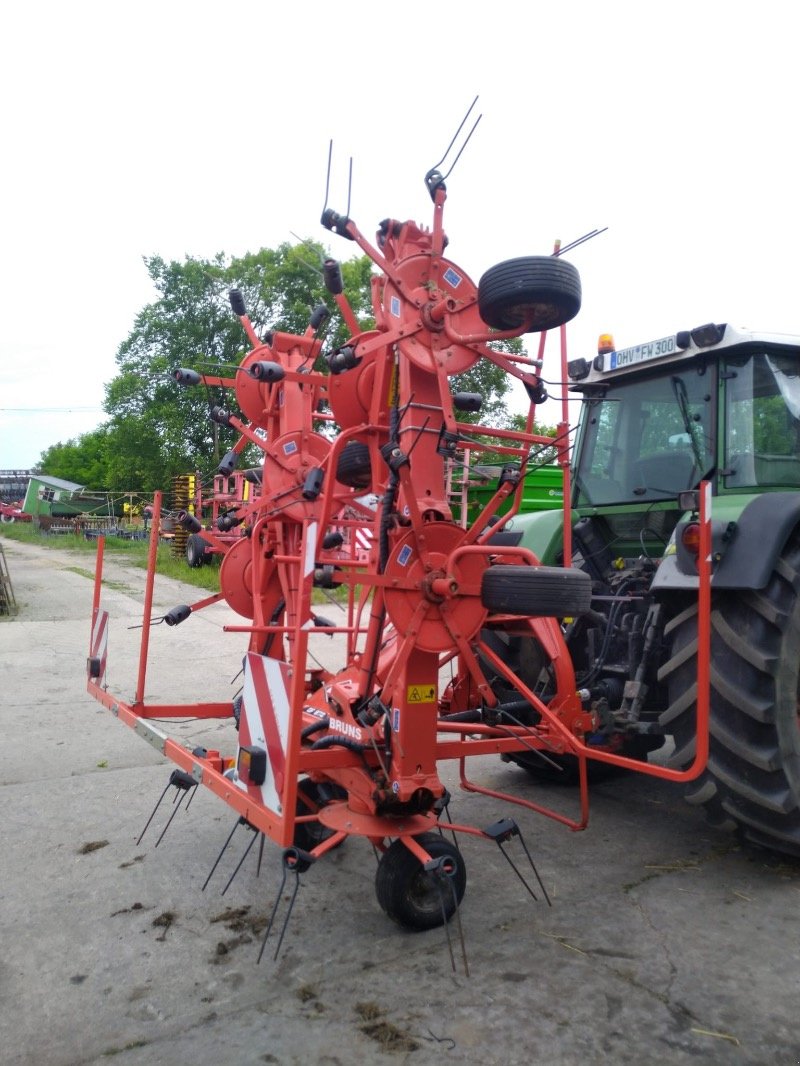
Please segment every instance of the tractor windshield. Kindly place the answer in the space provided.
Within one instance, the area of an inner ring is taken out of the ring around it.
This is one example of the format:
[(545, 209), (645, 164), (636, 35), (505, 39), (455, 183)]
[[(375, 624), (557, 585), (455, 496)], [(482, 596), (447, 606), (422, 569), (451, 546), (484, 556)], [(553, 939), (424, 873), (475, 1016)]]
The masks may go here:
[(575, 504), (579, 506), (659, 500), (673, 497), (683, 490), (695, 486), (714, 466), (713, 397), (715, 393), (714, 372), (711, 368), (683, 367), (678, 371), (660, 376), (612, 381), (596, 394), (587, 394), (575, 468), (576, 495)]
[(725, 370), (726, 392), (725, 417), (725, 450), (723, 474), (725, 488), (780, 487), (796, 488), (800, 483), (800, 366), (796, 357), (775, 350), (728, 360)]

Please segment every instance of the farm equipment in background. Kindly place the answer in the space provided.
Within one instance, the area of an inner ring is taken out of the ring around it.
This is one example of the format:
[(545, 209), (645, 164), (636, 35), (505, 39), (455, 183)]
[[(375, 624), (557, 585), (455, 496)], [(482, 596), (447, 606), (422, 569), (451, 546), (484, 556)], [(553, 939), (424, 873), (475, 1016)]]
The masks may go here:
[[(215, 533), (218, 542), (235, 542), (246, 530), (242, 524), (229, 518), (256, 499), (260, 486), (260, 470), (234, 471), (229, 474), (216, 473), (206, 478), (198, 471), (178, 476), (172, 479), (170, 514), (187, 514), (196, 517), (203, 529)], [(191, 532), (178, 522), (172, 531), (173, 554), (178, 558), (185, 556), (188, 566), (195, 568), (206, 565), (222, 554), (201, 531)]]
[(20, 503), (9, 502), (11, 503), (0, 502), (0, 522), (9, 524), (18, 521), (27, 522), (31, 521), (31, 515), (25, 512), (20, 505)]
[[(446, 923), (456, 912), (467, 884), (463, 853), (436, 830), (440, 825), (502, 846), (521, 832), (511, 817), (483, 828), (450, 821), (448, 794), (436, 768), (442, 759), (458, 762), (461, 788), (549, 816), (576, 831), (589, 822), (587, 760), (593, 759), (675, 781), (695, 780), (706, 768), (710, 535), (708, 484), (699, 484), (682, 502), (694, 510), (700, 543), (697, 660), (697, 747), (691, 765), (680, 770), (648, 765), (624, 755), (631, 738), (594, 690), (579, 685), (569, 648), (573, 631), (591, 631), (609, 604), (594, 600), (590, 550), (580, 557), (586, 568), (571, 566), (569, 538), (549, 565), (543, 565), (515, 530), (532, 455), (556, 445), (567, 485), (568, 427), (564, 423), (556, 440), (532, 433), (534, 407), (547, 397), (540, 375), (541, 360), (497, 351), (493, 341), (562, 328), (579, 311), (581, 292), (577, 270), (559, 255), (513, 259), (487, 270), (477, 286), (445, 253), (445, 180), (435, 167), (424, 178), (433, 203), (432, 229), (385, 218), (373, 247), (351, 219), (325, 207), (322, 224), (368, 254), (378, 269), (371, 282), (375, 327), (362, 331), (344, 295), (338, 262), (325, 261), (326, 284), (352, 335), (345, 345), (326, 352), (318, 338), (319, 311), (304, 334), (255, 334), (238, 290), (230, 298), (252, 347), (232, 378), (179, 370), (178, 383), (230, 389), (237, 406), (212, 407), (211, 418), (237, 430), (240, 439), (219, 466), (228, 476), (248, 445), (262, 454), (260, 494), (227, 514), (243, 532), (234, 542), (206, 529), (202, 534), (221, 555), (219, 595), (168, 611), (164, 632), (220, 598), (242, 617), (242, 625), (228, 625), (234, 662), (244, 654), (244, 688), (232, 703), (150, 705), (144, 691), (154, 573), (150, 567), (143, 620), (142, 656), (135, 698), (126, 703), (104, 686), (108, 616), (100, 604), (102, 548), (98, 556), (88, 691), (178, 766), (169, 782), (184, 791), (201, 783), (223, 799), (247, 826), (281, 846), (284, 877), (307, 869), (350, 836), (365, 837), (380, 854), (375, 886), (380, 907), (404, 928), (425, 929)], [(575, 819), (527, 799), (486, 789), (467, 775), (468, 758), (489, 754), (552, 765), (570, 757), (578, 768), (580, 812)], [(479, 413), (481, 396), (450, 390), (450, 378), (488, 358), (522, 383), (532, 401), (526, 430), (508, 430), (466, 421), (461, 412)], [(490, 453), (505, 460), (477, 512), (455, 518), (448, 494), (447, 469)], [(151, 719), (230, 718), (239, 733), (234, 751), (190, 750), (161, 731)], [(307, 654), (310, 631), (336, 634), (342, 649), (339, 669), (322, 669)], [(311, 596), (317, 588), (346, 592), (346, 620), (339, 625), (317, 615)], [(567, 531), (572, 528), (569, 492), (560, 511), (539, 515)], [(176, 521), (188, 534), (200, 533), (200, 520), (185, 509)], [(347, 534), (369, 528), (368, 549), (356, 554)]]
[[(240, 537), (249, 535), (249, 526), (239, 518), (241, 513), (250, 514), (260, 492), (262, 471), (260, 467), (231, 473), (216, 473), (210, 480), (199, 473), (177, 476), (172, 482), (170, 515), (183, 516), (183, 522), (169, 518), (174, 556), (185, 556), (189, 567), (196, 568), (224, 557), (223, 545), (234, 545)], [(346, 517), (355, 518), (367, 507), (372, 519), (375, 506), (361, 499), (359, 510), (341, 514), (339, 527), (343, 534), (346, 553), (349, 557), (367, 559), (372, 535), (369, 527), (358, 521), (355, 525), (343, 521)], [(190, 515), (202, 525), (197, 531)], [(210, 492), (204, 489), (204, 482), (210, 482)]]
[(0, 471), (0, 522), (9, 523), (16, 521), (31, 521), (31, 515), (25, 512), (23, 504), (32, 473), (32, 470), (9, 469)]
[[(465, 461), (447, 465), (448, 498), (455, 520), (465, 527), (479, 514), (494, 494), (496, 483), (503, 473), (503, 465), (475, 463), (471, 465)], [(536, 512), (563, 509), (564, 481), (563, 469), (556, 465), (545, 464), (528, 467), (523, 477), (523, 487), (518, 506), (518, 514), (522, 515)], [(498, 508), (498, 514), (505, 514), (516, 501), (510, 497)]]
[(2, 544), (0, 542), (0, 615), (15, 615), (19, 609), (16, 600), (10, 575)]

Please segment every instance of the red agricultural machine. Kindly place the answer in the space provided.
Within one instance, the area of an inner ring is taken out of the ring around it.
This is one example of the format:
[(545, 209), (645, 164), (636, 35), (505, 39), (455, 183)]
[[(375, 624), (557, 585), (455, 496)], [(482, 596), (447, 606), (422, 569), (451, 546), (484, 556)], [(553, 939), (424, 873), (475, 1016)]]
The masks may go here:
[[(241, 435), (219, 470), (228, 473), (247, 444), (262, 454), (260, 494), (231, 517), (247, 531), (234, 542), (204, 534), (222, 554), (219, 595), (167, 613), (166, 625), (191, 624), (191, 615), (222, 598), (243, 620), (229, 627), (233, 663), (245, 655), (243, 689), (232, 703), (149, 706), (144, 697), (144, 673), (151, 621), (155, 535), (144, 612), (142, 665), (134, 701), (124, 702), (105, 689), (107, 614), (100, 605), (101, 547), (98, 562), (88, 686), (90, 693), (177, 765), (169, 781), (182, 796), (201, 783), (225, 801), (245, 825), (282, 847), (284, 877), (305, 871), (348, 837), (365, 837), (380, 853), (376, 881), (377, 900), (391, 918), (411, 930), (443, 925), (456, 913), (467, 883), (463, 854), (438, 831), (440, 825), (505, 846), (520, 830), (510, 817), (485, 828), (451, 822), (438, 764), (445, 759), (459, 763), (461, 787), (553, 817), (575, 831), (588, 824), (588, 758), (675, 780), (691, 780), (701, 774), (706, 761), (710, 536), (704, 487), (690, 500), (700, 517), (700, 628), (697, 751), (689, 769), (671, 770), (626, 757), (619, 733), (603, 733), (595, 699), (579, 688), (564, 635), (570, 621), (592, 610), (592, 578), (571, 565), (568, 532), (563, 566), (544, 566), (509, 527), (519, 507), (526, 470), (553, 440), (532, 433), (534, 406), (546, 398), (539, 359), (500, 352), (495, 341), (562, 328), (580, 309), (578, 271), (559, 255), (513, 259), (487, 270), (478, 285), (446, 255), (444, 178), (436, 167), (424, 179), (433, 202), (432, 229), (386, 218), (373, 246), (351, 220), (325, 207), (322, 224), (366, 253), (378, 268), (371, 281), (375, 327), (363, 332), (344, 295), (338, 262), (325, 261), (325, 281), (352, 335), (344, 346), (325, 352), (312, 324), (302, 336), (278, 332), (257, 336), (237, 290), (230, 299), (252, 346), (233, 377), (214, 377), (183, 369), (175, 375), (181, 385), (203, 384), (231, 389), (242, 417), (216, 407), (211, 414)], [(548, 763), (570, 755), (579, 770), (580, 814), (574, 820), (521, 797), (489, 791), (467, 775), (467, 762), (473, 756), (519, 754)], [(526, 431), (499, 429), (462, 417), (480, 411), (481, 396), (451, 390), (451, 379), (487, 359), (521, 382), (532, 401)], [(446, 491), (446, 465), (489, 452), (507, 458), (492, 496), (466, 528), (453, 518)], [(148, 721), (172, 717), (235, 719), (239, 742), (228, 754), (183, 746)], [(333, 671), (322, 669), (307, 655), (310, 631), (334, 633), (341, 645), (341, 666)], [(315, 588), (344, 590), (348, 621), (335, 626), (316, 616), (313, 597)], [(355, 556), (346, 546), (347, 529), (367, 527), (372, 534), (368, 553)], [(563, 465), (567, 471), (568, 426), (557, 437)], [(197, 531), (194, 517), (177, 517), (190, 534)], [(569, 491), (564, 491), (565, 530), (569, 531)], [(524, 646), (526, 670), (515, 664)]]
[[(183, 513), (184, 524), (175, 523), (173, 539), (173, 555), (185, 558), (190, 567), (197, 568), (211, 562), (220, 551), (219, 545), (225, 541), (234, 542), (246, 532), (238, 515), (259, 494), (261, 470), (254, 469), (242, 471), (236, 470), (229, 474), (216, 473), (205, 479), (199, 471), (176, 476), (172, 481), (171, 496), (172, 510)], [(198, 530), (216, 532), (217, 547)], [(198, 522), (186, 521), (191, 514)]]

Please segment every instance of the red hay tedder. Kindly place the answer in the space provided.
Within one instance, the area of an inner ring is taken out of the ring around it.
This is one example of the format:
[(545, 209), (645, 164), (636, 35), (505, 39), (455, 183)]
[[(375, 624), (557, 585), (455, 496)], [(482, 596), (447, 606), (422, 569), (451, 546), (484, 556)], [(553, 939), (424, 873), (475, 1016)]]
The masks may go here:
[[(378, 902), (392, 919), (413, 930), (445, 924), (456, 913), (467, 883), (463, 855), (438, 829), (440, 825), (503, 845), (520, 831), (511, 818), (483, 828), (451, 822), (438, 766), (443, 759), (459, 762), (461, 787), (550, 816), (576, 831), (588, 823), (587, 759), (595, 759), (676, 781), (699, 776), (707, 758), (709, 567), (708, 499), (701, 487), (700, 618), (697, 751), (692, 767), (681, 772), (628, 759), (612, 745), (589, 743), (598, 726), (588, 693), (578, 691), (563, 622), (591, 609), (591, 579), (570, 565), (570, 544), (564, 544), (564, 567), (543, 566), (508, 527), (519, 507), (526, 467), (553, 439), (532, 433), (534, 405), (547, 397), (539, 376), (545, 331), (562, 328), (580, 309), (580, 281), (575, 267), (557, 255), (513, 259), (489, 269), (476, 286), (462, 268), (445, 257), (444, 178), (436, 167), (425, 178), (433, 203), (432, 229), (390, 219), (381, 222), (374, 247), (350, 219), (325, 208), (322, 225), (358, 246), (378, 267), (371, 284), (375, 327), (363, 332), (344, 295), (338, 262), (325, 261), (325, 281), (352, 335), (344, 346), (324, 353), (313, 324), (302, 336), (276, 332), (258, 338), (236, 289), (230, 297), (252, 347), (230, 379), (177, 371), (178, 382), (230, 388), (243, 417), (214, 409), (241, 436), (219, 469), (228, 473), (247, 444), (262, 454), (261, 494), (235, 512), (247, 535), (214, 545), (223, 554), (219, 594), (166, 614), (168, 627), (221, 599), (242, 617), (242, 624), (229, 627), (232, 664), (245, 657), (243, 689), (233, 702), (153, 705), (144, 697), (161, 495), (156, 498), (138, 680), (132, 703), (111, 694), (105, 686), (107, 615), (100, 602), (103, 549), (99, 546), (88, 678), (88, 692), (177, 765), (168, 783), (184, 794), (200, 783), (220, 797), (261, 840), (269, 836), (283, 851), (283, 878), (299, 875), (349, 836), (365, 837), (380, 853), (376, 882)], [(466, 775), (469, 757), (522, 751), (577, 758), (581, 812), (575, 820), (519, 797), (487, 790)], [(510, 431), (463, 420), (460, 413), (480, 411), (480, 396), (451, 391), (450, 379), (487, 359), (521, 382), (532, 400), (527, 431)], [(468, 527), (453, 518), (446, 489), (447, 466), (487, 450), (508, 458), (493, 496)], [(235, 719), (239, 742), (229, 754), (188, 747), (160, 731), (149, 719)], [(545, 700), (504, 661), (503, 649), (511, 639), (526, 642), (550, 688)], [(326, 625), (311, 609), (314, 588), (346, 589), (347, 624)], [(310, 631), (338, 634), (343, 651), (339, 670), (323, 670), (307, 655)], [(492, 342), (541, 332), (540, 359), (502, 353)], [(372, 534), (368, 557), (348, 550), (348, 531), (370, 526)], [(562, 466), (568, 472), (566, 415), (558, 437)], [(185, 529), (197, 532), (196, 518), (180, 514)], [(367, 493), (379, 500), (375, 510), (359, 502)], [(565, 530), (569, 531), (569, 491), (564, 491)]]

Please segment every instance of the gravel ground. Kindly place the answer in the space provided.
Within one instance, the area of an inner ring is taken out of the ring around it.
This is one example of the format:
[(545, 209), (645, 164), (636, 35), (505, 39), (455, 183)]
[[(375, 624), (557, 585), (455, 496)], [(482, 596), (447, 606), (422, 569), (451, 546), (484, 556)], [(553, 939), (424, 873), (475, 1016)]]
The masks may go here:
[[(461, 913), (469, 977), (456, 940), (454, 973), (443, 930), (411, 935), (392, 925), (374, 899), (375, 857), (366, 842), (354, 838), (304, 875), (281, 955), (256, 964), (261, 934), (280, 885), (279, 849), (268, 843), (259, 877), (254, 848), (224, 897), (221, 892), (246, 846), (246, 829), (239, 830), (205, 891), (202, 885), (235, 821), (233, 813), (206, 790), (199, 790), (188, 811), (181, 808), (159, 847), (153, 846), (168, 816), (165, 803), (140, 846), (136, 841), (169, 776), (170, 765), (85, 693), (93, 563), (86, 556), (2, 540), (20, 614), (0, 620), (2, 759), (0, 766), (0, 938), (0, 1060), (8, 1066), (207, 1064), (475, 1063), (482, 1064), (690, 1063), (793, 1064), (800, 1060), (796, 1013), (800, 968), (796, 918), (800, 895), (800, 866), (740, 846), (704, 825), (701, 813), (683, 802), (676, 787), (628, 774), (593, 787), (591, 827), (578, 835), (528, 811), (460, 792), (451, 767), (443, 771), (456, 820), (481, 825), (514, 814), (553, 902), (533, 901), (496, 848), (471, 837), (462, 843), (469, 879)], [(147, 699), (229, 699), (241, 656), (241, 638), (221, 632), (232, 612), (216, 605), (176, 629), (153, 629)], [(108, 679), (111, 689), (127, 699), (132, 695), (137, 658), (143, 572), (108, 561), (103, 601), (112, 616)], [(575, 813), (577, 797), (568, 788), (538, 784), (518, 769), (487, 757), (470, 769), (476, 781)], [(195, 723), (182, 727), (182, 738), (220, 748), (232, 742), (228, 725)], [(202, 598), (200, 590), (159, 579), (154, 612)], [(314, 636), (319, 656), (336, 655), (331, 640)]]

